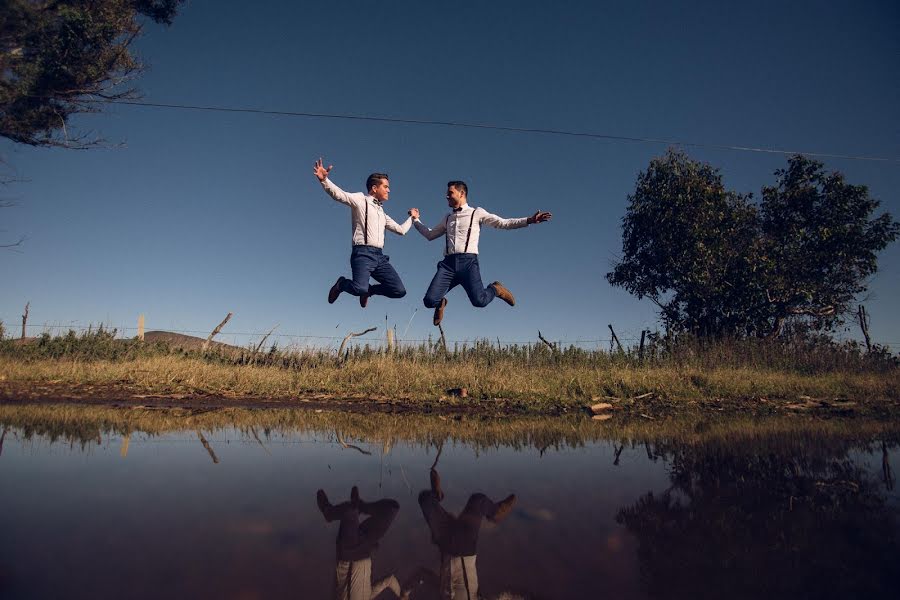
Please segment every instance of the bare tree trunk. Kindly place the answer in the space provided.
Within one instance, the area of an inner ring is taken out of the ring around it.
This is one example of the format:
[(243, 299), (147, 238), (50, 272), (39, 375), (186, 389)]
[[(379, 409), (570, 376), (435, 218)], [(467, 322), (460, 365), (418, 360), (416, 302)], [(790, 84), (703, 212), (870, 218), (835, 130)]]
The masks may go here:
[(254, 355), (258, 353), (267, 339), (279, 326), (277, 323), (262, 339), (256, 347), (254, 351)]
[(646, 330), (642, 330), (641, 335), (639, 349), (639, 363), (643, 363), (644, 354), (645, 340)]
[(442, 326), (439, 322), (438, 326), (441, 336), (441, 340), (443, 348), (445, 355), (448, 355), (449, 353), (447, 346), (445, 334), (443, 330)]
[(212, 459), (214, 464), (218, 464), (219, 460), (212, 448), (206, 439), (203, 435), (201, 431), (197, 430), (196, 432), (200, 441)]
[(234, 314), (230, 311), (223, 320), (210, 334), (206, 340), (202, 345), (201, 350), (205, 352), (209, 346), (211, 341), (221, 330), (227, 323)]

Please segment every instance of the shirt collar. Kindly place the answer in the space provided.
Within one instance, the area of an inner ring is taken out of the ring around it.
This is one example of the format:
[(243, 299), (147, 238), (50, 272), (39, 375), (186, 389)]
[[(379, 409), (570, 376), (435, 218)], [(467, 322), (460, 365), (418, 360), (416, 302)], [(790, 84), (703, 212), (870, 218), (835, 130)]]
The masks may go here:
[(380, 201), (373, 196), (368, 196), (374, 203), (376, 205), (379, 207), (382, 207), (383, 203), (384, 202)]
[(468, 207), (468, 204), (466, 203), (459, 207), (453, 209), (453, 212), (456, 213), (463, 211), (464, 209)]

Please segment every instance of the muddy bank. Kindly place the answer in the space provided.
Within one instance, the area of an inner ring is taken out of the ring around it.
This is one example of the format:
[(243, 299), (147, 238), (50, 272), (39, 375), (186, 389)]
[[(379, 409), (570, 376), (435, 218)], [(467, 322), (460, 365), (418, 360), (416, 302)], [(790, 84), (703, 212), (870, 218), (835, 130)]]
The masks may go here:
[(650, 421), (685, 416), (709, 417), (722, 416), (751, 416), (755, 417), (801, 415), (829, 419), (833, 418), (890, 420), (900, 416), (900, 401), (891, 399), (856, 401), (847, 399), (815, 398), (803, 395), (787, 398), (712, 398), (700, 400), (675, 399), (652, 393), (630, 398), (621, 398), (609, 396), (585, 398), (581, 401), (565, 400), (524, 401), (516, 399), (460, 397), (457, 390), (449, 390), (445, 397), (428, 400), (357, 395), (353, 396), (311, 392), (281, 397), (196, 393), (151, 393), (131, 385), (113, 385), (0, 382), (0, 404), (14, 405), (25, 404), (64, 404), (92, 406), (174, 408), (194, 410), (237, 409), (295, 409), (317, 411), (323, 410), (353, 413), (398, 413), (487, 416), (541, 416), (580, 415), (600, 421), (615, 418), (638, 419)]

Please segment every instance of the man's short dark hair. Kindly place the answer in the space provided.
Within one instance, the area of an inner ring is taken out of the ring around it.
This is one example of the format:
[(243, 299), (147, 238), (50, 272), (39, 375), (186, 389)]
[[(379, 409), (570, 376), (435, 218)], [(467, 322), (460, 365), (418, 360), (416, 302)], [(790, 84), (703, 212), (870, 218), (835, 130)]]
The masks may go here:
[(370, 192), (373, 186), (381, 184), (381, 180), (389, 180), (389, 175), (382, 173), (373, 173), (368, 176), (366, 183), (366, 193)]
[(450, 181), (447, 185), (448, 187), (452, 187), (461, 192), (467, 197), (468, 191), (466, 183), (462, 181)]

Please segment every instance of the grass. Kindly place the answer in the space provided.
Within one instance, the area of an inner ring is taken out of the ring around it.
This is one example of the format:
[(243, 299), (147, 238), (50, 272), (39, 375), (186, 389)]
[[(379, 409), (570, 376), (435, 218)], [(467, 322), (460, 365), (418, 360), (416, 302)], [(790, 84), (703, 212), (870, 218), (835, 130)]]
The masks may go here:
[(101, 329), (79, 336), (73, 332), (56, 338), (46, 335), (29, 345), (0, 339), (0, 390), (18, 391), (39, 387), (88, 390), (91, 386), (113, 388), (125, 394), (210, 395), (232, 398), (269, 398), (284, 399), (322, 395), (335, 397), (386, 399), (426, 405), (439, 401), (452, 402), (446, 391), (465, 387), (473, 400), (503, 399), (528, 411), (583, 405), (603, 396), (624, 399), (651, 393), (656, 400), (687, 403), (718, 399), (733, 401), (768, 399), (795, 399), (800, 396), (874, 402), (900, 400), (900, 368), (896, 357), (881, 349), (866, 354), (858, 345), (805, 340), (790, 343), (755, 340), (708, 342), (690, 340), (667, 344), (654, 339), (640, 356), (636, 349), (613, 353), (569, 348), (558, 350), (543, 345), (498, 347), (487, 342), (455, 348), (446, 354), (437, 343), (402, 348), (390, 355), (368, 346), (355, 346), (342, 361), (329, 349), (285, 351), (274, 348), (257, 354), (250, 350), (219, 348), (205, 353), (117, 338), (115, 332)]
[(140, 433), (155, 436), (179, 432), (237, 430), (247, 442), (294, 434), (303, 434), (337, 442), (374, 444), (386, 451), (400, 443), (436, 448), (442, 444), (465, 443), (479, 450), (503, 447), (518, 449), (574, 448), (603, 441), (631, 447), (649, 442), (660, 444), (738, 446), (751, 449), (759, 442), (770, 448), (804, 446), (820, 443), (900, 441), (900, 425), (894, 422), (825, 420), (796, 417), (760, 420), (741, 416), (719, 419), (674, 418), (661, 421), (624, 420), (599, 423), (574, 416), (557, 418), (525, 417), (506, 419), (464, 416), (454, 419), (425, 415), (354, 414), (337, 411), (219, 409), (211, 411), (184, 409), (122, 408), (62, 405), (0, 405), (0, 426), (20, 431), (23, 437), (44, 436), (50, 439), (81, 443), (95, 442), (104, 436)]

